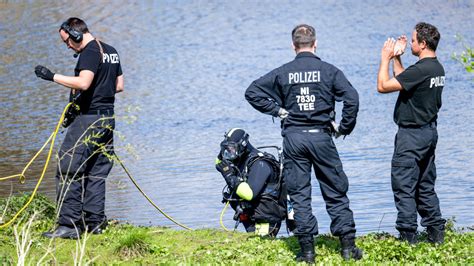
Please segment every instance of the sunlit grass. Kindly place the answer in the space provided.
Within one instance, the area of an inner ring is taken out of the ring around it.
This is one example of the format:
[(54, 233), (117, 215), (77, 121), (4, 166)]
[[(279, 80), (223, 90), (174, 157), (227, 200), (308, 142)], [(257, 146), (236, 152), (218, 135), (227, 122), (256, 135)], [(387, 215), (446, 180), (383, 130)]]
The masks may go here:
[[(85, 265), (89, 264), (104, 265), (123, 265), (184, 264), (188, 265), (203, 264), (276, 265), (296, 265), (294, 258), (299, 249), (296, 237), (264, 238), (244, 233), (231, 233), (213, 229), (205, 229), (190, 231), (159, 227), (140, 227), (127, 224), (111, 223), (104, 234), (83, 236), (80, 240), (47, 239), (40, 236), (46, 226), (54, 222), (55, 217), (49, 218), (39, 214), (40, 218), (30, 219), (26, 215), (17, 226), (17, 236), (21, 235), (23, 229), (27, 234), (15, 241), (14, 229), (3, 230), (0, 234), (0, 265), (32, 265), (36, 264), (71, 265)], [(373, 233), (358, 237), (356, 241), (357, 245), (364, 250), (364, 258), (359, 262), (349, 262), (349, 264), (381, 264), (388, 265), (411, 264), (474, 264), (474, 231), (462, 232), (455, 230), (451, 221), (446, 234), (446, 242), (442, 245), (434, 245), (424, 242), (414, 245), (398, 241), (395, 236), (385, 233)], [(340, 245), (337, 237), (329, 235), (320, 235), (315, 238), (316, 262), (321, 265), (344, 263), (339, 253)], [(33, 210), (39, 206), (50, 206), (43, 201), (48, 199), (40, 197), (32, 203)], [(22, 200), (12, 198), (10, 202), (21, 204)], [(422, 232), (420, 239), (426, 239), (426, 235)]]
[(123, 235), (118, 237), (117, 243), (114, 249), (114, 253), (121, 257), (126, 259), (143, 256), (152, 251), (149, 243), (150, 235), (146, 232), (138, 230), (132, 227), (130, 230)]

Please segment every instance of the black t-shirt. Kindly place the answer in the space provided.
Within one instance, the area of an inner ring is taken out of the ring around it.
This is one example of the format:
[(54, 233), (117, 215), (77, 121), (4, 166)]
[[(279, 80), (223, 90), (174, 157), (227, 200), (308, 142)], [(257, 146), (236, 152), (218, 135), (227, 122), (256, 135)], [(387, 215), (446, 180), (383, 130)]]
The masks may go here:
[(77, 103), (79, 104), (82, 114), (91, 111), (113, 109), (116, 90), (116, 80), (118, 76), (122, 75), (122, 71), (118, 54), (116, 50), (111, 46), (100, 41), (104, 53), (102, 55), (97, 41), (93, 40), (86, 45), (80, 54), (75, 70), (75, 75), (79, 76), (80, 71), (87, 70), (94, 72), (94, 78), (90, 86), (86, 91), (82, 91)]
[(443, 66), (439, 62), (436, 57), (432, 58), (423, 58), (413, 65), (409, 67), (395, 78), (399, 81), (403, 89), (400, 92), (395, 106), (394, 115), (394, 122), (400, 126), (421, 126), (436, 121), (438, 112), (442, 104), (441, 96), (445, 80), (445, 74)]

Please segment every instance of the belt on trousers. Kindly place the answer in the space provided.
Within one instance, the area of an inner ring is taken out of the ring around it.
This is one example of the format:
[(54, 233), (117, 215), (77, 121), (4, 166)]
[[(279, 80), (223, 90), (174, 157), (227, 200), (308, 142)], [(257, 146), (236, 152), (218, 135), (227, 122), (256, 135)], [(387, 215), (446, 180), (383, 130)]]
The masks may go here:
[(322, 129), (309, 129), (301, 130), (301, 132), (308, 133), (328, 133), (330, 132), (329, 129), (324, 128)]
[(82, 113), (82, 114), (89, 115), (114, 115), (114, 110), (112, 109), (107, 109), (103, 110), (90, 110), (87, 112), (86, 113)]
[(423, 128), (435, 128), (437, 126), (437, 122), (435, 121), (422, 125), (411, 125), (407, 126), (399, 125), (400, 128), (416, 128), (414, 129)]

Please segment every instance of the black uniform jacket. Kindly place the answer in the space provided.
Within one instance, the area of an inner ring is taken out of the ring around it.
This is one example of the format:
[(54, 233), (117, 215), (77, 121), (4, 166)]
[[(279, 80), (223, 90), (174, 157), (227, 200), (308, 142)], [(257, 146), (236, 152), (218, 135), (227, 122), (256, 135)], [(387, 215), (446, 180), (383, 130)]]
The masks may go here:
[(282, 121), (282, 130), (291, 129), (302, 129), (325, 128), (330, 127), (330, 121), (334, 119), (334, 111), (335, 101), (343, 101), (342, 117), (339, 129), (340, 133), (346, 135), (351, 133), (355, 126), (359, 103), (358, 94), (341, 71), (334, 66), (323, 61), (311, 52), (299, 52), (294, 60), (272, 71), (253, 82), (246, 91), (245, 98), (258, 111), (277, 117), (280, 106), (289, 112), (289, 116)]

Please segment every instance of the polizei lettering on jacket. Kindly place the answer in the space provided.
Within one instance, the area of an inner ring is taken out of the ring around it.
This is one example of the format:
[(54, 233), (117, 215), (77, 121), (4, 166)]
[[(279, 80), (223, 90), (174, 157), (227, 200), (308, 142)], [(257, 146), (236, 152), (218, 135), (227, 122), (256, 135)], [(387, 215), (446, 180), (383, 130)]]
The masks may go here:
[(289, 84), (309, 83), (321, 82), (320, 81), (320, 71), (308, 71), (304, 72), (293, 72), (288, 74), (289, 76), (288, 75)]

